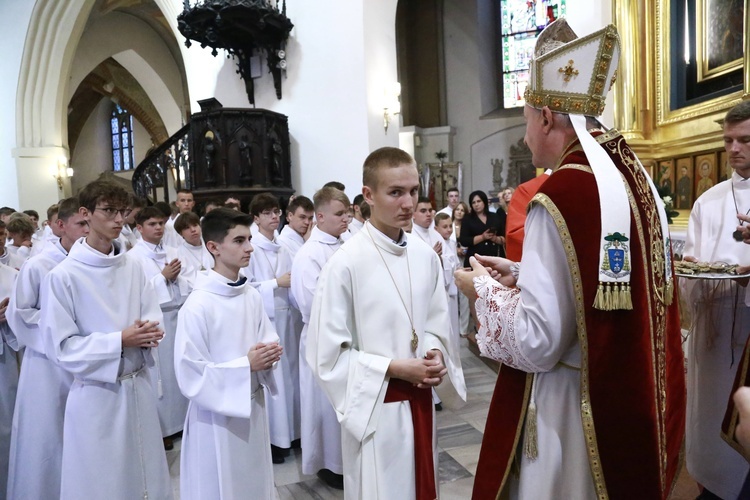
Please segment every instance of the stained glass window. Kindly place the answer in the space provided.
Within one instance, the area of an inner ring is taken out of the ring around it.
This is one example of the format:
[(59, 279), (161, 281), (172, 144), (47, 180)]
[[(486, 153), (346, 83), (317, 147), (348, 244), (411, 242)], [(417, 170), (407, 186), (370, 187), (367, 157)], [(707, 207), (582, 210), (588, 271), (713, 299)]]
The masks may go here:
[(113, 104), (110, 122), (112, 135), (112, 148), (113, 170), (116, 171), (128, 170), (134, 167), (133, 134), (133, 119), (129, 112), (117, 104)]
[(524, 106), (523, 96), (529, 80), (529, 63), (533, 54), (536, 38), (541, 31), (550, 23), (566, 13), (566, 0), (500, 0), (501, 18), (501, 42), (503, 107), (507, 109)]

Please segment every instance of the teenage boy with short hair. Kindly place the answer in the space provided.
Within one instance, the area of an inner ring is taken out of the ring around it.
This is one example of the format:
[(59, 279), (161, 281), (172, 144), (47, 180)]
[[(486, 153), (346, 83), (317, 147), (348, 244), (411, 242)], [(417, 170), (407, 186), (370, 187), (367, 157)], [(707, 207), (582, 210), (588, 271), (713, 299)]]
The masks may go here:
[(6, 223), (0, 220), (0, 263), (17, 270), (21, 267), (25, 260), (19, 255), (9, 252), (6, 245), (7, 233)]
[(39, 327), (40, 309), (40, 287), (45, 276), (66, 257), (75, 242), (89, 233), (89, 225), (79, 211), (80, 205), (77, 197), (63, 199), (55, 208), (55, 216), (51, 223), (52, 229), (59, 237), (46, 243), (42, 252), (29, 258), (21, 269), (10, 299), (7, 315), (8, 322), (18, 340), (19, 347), (25, 347), (13, 420), (13, 431), (11, 443), (8, 498), (60, 498), (60, 476), (63, 442), (63, 421), (66, 401), (73, 379), (72, 374), (62, 369), (45, 355), (44, 341)]
[(162, 241), (165, 231), (165, 219), (160, 211), (154, 207), (146, 207), (139, 212), (135, 220), (137, 231), (141, 234), (141, 238), (129, 253), (140, 263), (146, 277), (151, 283), (156, 293), (163, 317), (164, 338), (153, 352), (156, 362), (151, 371), (152, 380), (157, 398), (157, 408), (165, 449), (172, 450), (172, 436), (182, 430), (189, 401), (181, 395), (174, 373), (174, 343), (178, 311), (191, 291), (188, 279), (180, 275), (182, 266), (175, 248), (162, 246)]
[(246, 270), (248, 278), (260, 293), (267, 314), (274, 323), (284, 349), (279, 368), (274, 375), (277, 379), (278, 394), (270, 398), (268, 405), (270, 421), (270, 431), (274, 463), (281, 463), (286, 452), (300, 437), (299, 381), (298, 360), (299, 336), (301, 328), (295, 329), (292, 307), (289, 290), (291, 283), (291, 256), (276, 240), (274, 232), (278, 226), (281, 213), (277, 198), (267, 193), (262, 193), (255, 196), (250, 205), (250, 211), (259, 232), (253, 236), (254, 254)]
[(204, 272), (211, 269), (214, 265), (214, 260), (212, 256), (205, 246), (202, 235), (200, 218), (194, 212), (189, 212), (179, 215), (175, 222), (174, 229), (182, 238), (182, 242), (178, 249), (178, 257), (182, 263), (182, 274), (192, 286), (199, 272)]
[(297, 252), (309, 238), (314, 224), (314, 207), (312, 202), (309, 198), (302, 196), (296, 196), (287, 207), (286, 217), (288, 224), (284, 226), (277, 239), (279, 243), (285, 248), (293, 259)]
[(432, 204), (428, 197), (419, 197), (417, 203), (413, 221), (414, 222), (411, 233), (427, 244), (440, 256), (442, 256), (443, 243), (441, 237), (436, 232), (432, 230), (434, 217), (433, 213)]
[(419, 178), (415, 162), (409, 154), (399, 149), (386, 147), (371, 153), (365, 161), (363, 169), (363, 195), (372, 209), (370, 221), (329, 259), (319, 279), (307, 334), (306, 358), (316, 378), (333, 405), (341, 424), (346, 498), (356, 499), (394, 498), (405, 499), (437, 498), (437, 448), (431, 388), (436, 387), (442, 400), (449, 406), (466, 399), (466, 391), (456, 339), (450, 330), (442, 267), (436, 252), (402, 231), (411, 222), (419, 188)]
[(43, 229), (32, 237), (32, 247), (30, 253), (30, 257), (37, 255), (45, 248), (48, 243), (59, 240), (61, 235), (54, 232), (56, 228), (55, 222), (58, 218), (59, 204), (54, 204), (47, 208), (47, 218)]
[(128, 207), (128, 193), (122, 188), (108, 181), (93, 181), (79, 193), (80, 213), (89, 223), (89, 234), (75, 243), (66, 258), (46, 275), (41, 286), (40, 330), (48, 357), (74, 376), (65, 409), (61, 479), (61, 499), (103, 498), (129, 500), (135, 498), (172, 498), (172, 491), (153, 390), (148, 370), (154, 363), (151, 350), (163, 338), (162, 315), (154, 290), (137, 261), (126, 254), (117, 242)]
[(163, 244), (173, 247), (179, 247), (182, 241), (178, 233), (174, 228), (174, 224), (178, 216), (183, 213), (192, 212), (195, 205), (194, 195), (190, 190), (182, 188), (177, 193), (177, 199), (170, 204), (171, 212), (170, 217), (166, 220), (165, 227), (165, 231)]
[(304, 325), (300, 337), (299, 360), (301, 416), (302, 474), (316, 474), (331, 487), (343, 489), (343, 466), (341, 444), (341, 427), (332, 406), (314, 378), (305, 358), (305, 348), (311, 309), (319, 276), (325, 264), (342, 243), (340, 236), (347, 228), (349, 200), (343, 191), (327, 186), (314, 194), (314, 205), (317, 222), (308, 241), (295, 256), (292, 268), (292, 292), (301, 312)]
[(175, 355), (175, 371), (182, 392), (190, 400), (182, 443), (180, 470), (180, 492), (182, 500), (227, 499), (245, 498), (274, 499), (275, 491), (263, 386), (275, 392), (273, 367), (283, 352), (272, 323), (265, 314), (261, 298), (240, 273), (240, 269), (247, 266), (252, 250), (249, 226), (252, 220), (249, 216), (226, 208), (217, 208), (205, 216), (202, 225), (207, 247), (216, 260), (214, 269), (198, 275), (194, 290), (179, 313)]
[(7, 250), (12, 254), (16, 254), (25, 261), (30, 255), (32, 243), (32, 237), (35, 231), (35, 227), (32, 222), (29, 216), (23, 213), (16, 213), (11, 216), (7, 225), (8, 238), (12, 240), (12, 244), (7, 246)]
[(141, 238), (140, 234), (136, 227), (136, 218), (142, 209), (143, 210), (147, 205), (146, 200), (135, 196), (131, 196), (129, 206), (130, 211), (124, 222), (119, 239), (124, 246), (125, 250), (128, 251), (134, 247)]

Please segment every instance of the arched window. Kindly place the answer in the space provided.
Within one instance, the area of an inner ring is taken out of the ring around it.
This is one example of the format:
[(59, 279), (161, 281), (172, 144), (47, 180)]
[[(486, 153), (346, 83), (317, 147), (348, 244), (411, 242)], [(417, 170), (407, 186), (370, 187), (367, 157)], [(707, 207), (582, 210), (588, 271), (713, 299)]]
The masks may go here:
[(501, 59), (502, 99), (504, 109), (524, 106), (524, 93), (529, 81), (529, 63), (534, 53), (534, 49), (537, 36), (546, 26), (566, 13), (566, 0), (500, 0), (501, 18)]
[(129, 170), (134, 168), (133, 130), (133, 119), (130, 113), (118, 104), (113, 103), (111, 118), (112, 149), (113, 171), (122, 171)]

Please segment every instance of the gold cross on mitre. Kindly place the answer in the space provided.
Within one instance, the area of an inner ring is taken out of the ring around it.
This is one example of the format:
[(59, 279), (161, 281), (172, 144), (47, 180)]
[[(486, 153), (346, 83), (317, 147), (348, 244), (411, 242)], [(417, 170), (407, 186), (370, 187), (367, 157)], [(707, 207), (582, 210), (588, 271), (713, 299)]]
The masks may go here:
[(570, 59), (567, 66), (558, 69), (558, 72), (563, 73), (565, 82), (570, 82), (571, 77), (579, 75), (579, 71), (573, 68), (574, 60)]

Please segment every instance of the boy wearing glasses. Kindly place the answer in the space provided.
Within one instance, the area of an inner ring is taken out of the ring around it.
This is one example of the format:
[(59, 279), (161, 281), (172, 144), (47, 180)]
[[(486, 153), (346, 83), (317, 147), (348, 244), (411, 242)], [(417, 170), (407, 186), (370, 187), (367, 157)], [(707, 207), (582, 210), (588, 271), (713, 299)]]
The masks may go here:
[(171, 450), (173, 445), (171, 436), (182, 431), (188, 404), (187, 400), (180, 392), (174, 372), (174, 344), (178, 313), (190, 292), (190, 286), (187, 278), (181, 275), (182, 265), (176, 248), (163, 246), (166, 218), (156, 207), (146, 207), (141, 210), (135, 219), (137, 231), (141, 234), (141, 238), (130, 252), (141, 265), (146, 276), (155, 290), (162, 313), (165, 335), (158, 348), (154, 350), (155, 365), (151, 371), (152, 381), (157, 395), (157, 408), (166, 450)]
[(292, 447), (292, 442), (300, 438), (299, 372), (298, 367), (299, 332), (295, 331), (290, 304), (291, 267), (292, 260), (289, 254), (276, 240), (274, 232), (278, 227), (281, 213), (278, 201), (272, 194), (262, 193), (255, 196), (250, 205), (250, 211), (259, 232), (253, 236), (254, 254), (246, 270), (248, 278), (260, 293), (266, 313), (274, 323), (284, 350), (280, 363), (280, 369), (275, 371), (279, 393), (269, 399), (270, 431), (274, 463), (283, 463), (287, 448)]
[(47, 357), (73, 375), (74, 380), (67, 399), (64, 422), (60, 498), (65, 499), (106, 498), (111, 499), (156, 498), (173, 498), (153, 390), (148, 368), (154, 364), (151, 348), (156, 347), (163, 336), (161, 312), (156, 294), (138, 262), (125, 253), (117, 241), (127, 213), (128, 195), (124, 189), (108, 181), (96, 181), (89, 184), (79, 193), (80, 213), (89, 223), (89, 235), (72, 245), (67, 257), (45, 277), (41, 287), (40, 328)]

